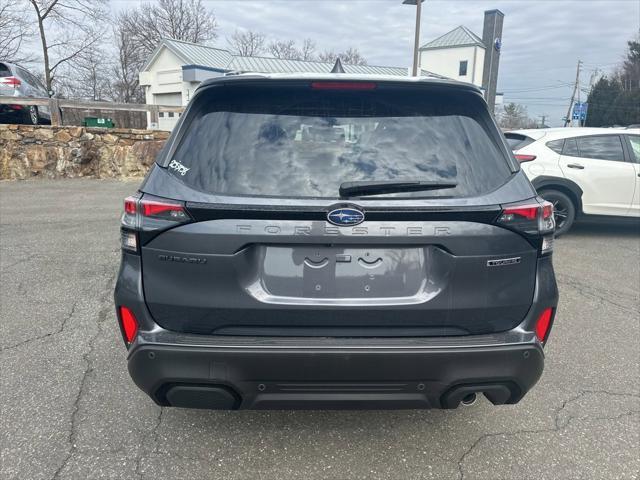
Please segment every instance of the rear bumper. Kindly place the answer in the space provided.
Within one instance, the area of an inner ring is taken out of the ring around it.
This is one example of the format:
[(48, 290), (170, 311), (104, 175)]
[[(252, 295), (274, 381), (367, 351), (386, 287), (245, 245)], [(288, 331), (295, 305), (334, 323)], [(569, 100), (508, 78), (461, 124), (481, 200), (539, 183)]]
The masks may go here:
[(544, 362), (543, 346), (533, 333), (536, 321), (545, 308), (557, 306), (558, 293), (550, 257), (539, 260), (535, 290), (530, 311), (519, 325), (510, 330), (491, 334), (443, 337), (384, 338), (272, 337), (239, 337), (189, 334), (165, 330), (154, 321), (145, 305), (139, 257), (124, 254), (115, 292), (115, 304), (131, 308), (140, 323), (139, 335), (129, 349), (128, 366), (133, 381), (158, 404), (185, 407), (228, 409), (311, 408), (455, 408), (467, 393), (482, 392), (494, 404), (516, 404), (536, 383), (542, 374)]
[(531, 333), (514, 331), (496, 335), (458, 338), (420, 339), (296, 339), (290, 338), (243, 339), (239, 337), (213, 337), (179, 334), (163, 331), (142, 333), (130, 349), (128, 365), (133, 381), (158, 404), (181, 407), (222, 409), (363, 408), (456, 408), (464, 396), (472, 392), (483, 393), (494, 404), (516, 404), (538, 380), (543, 372), (544, 356), (542, 347)]

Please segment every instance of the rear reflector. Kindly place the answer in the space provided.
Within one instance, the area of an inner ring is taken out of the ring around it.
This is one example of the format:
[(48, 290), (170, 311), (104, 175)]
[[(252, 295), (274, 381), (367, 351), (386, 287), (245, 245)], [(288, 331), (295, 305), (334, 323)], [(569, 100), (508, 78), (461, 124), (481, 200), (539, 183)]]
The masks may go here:
[(515, 154), (515, 157), (518, 162), (522, 163), (532, 161), (536, 159), (537, 158), (535, 155)]
[(376, 88), (377, 84), (373, 82), (312, 82), (311, 85), (312, 89), (325, 90), (372, 90)]
[(535, 331), (537, 337), (541, 342), (545, 341), (549, 332), (553, 310), (552, 308), (546, 308), (541, 314), (536, 322)]
[(119, 307), (120, 320), (122, 329), (125, 339), (128, 344), (132, 343), (138, 331), (138, 323), (136, 318), (132, 311), (128, 308), (124, 306)]

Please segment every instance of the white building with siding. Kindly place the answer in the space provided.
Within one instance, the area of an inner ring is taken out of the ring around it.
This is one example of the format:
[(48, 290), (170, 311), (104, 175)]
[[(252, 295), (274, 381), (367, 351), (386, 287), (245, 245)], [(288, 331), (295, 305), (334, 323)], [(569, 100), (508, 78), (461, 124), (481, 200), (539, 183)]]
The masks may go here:
[[(419, 50), (420, 68), (441, 76), (473, 84), (482, 88), (486, 47), (480, 37), (464, 26), (459, 26), (437, 38), (422, 45)], [(496, 93), (496, 109), (502, 107), (503, 97), (502, 93)]]
[[(329, 73), (333, 67), (333, 63), (310, 61), (290, 60), (259, 56), (245, 57), (233, 55), (228, 50), (171, 39), (163, 39), (147, 61), (139, 75), (140, 85), (145, 89), (146, 104), (181, 106), (186, 106), (199, 84), (207, 79), (233, 73), (253, 72), (258, 73)], [(420, 50), (420, 75), (454, 79), (481, 86), (484, 55), (484, 47), (481, 40), (467, 28), (462, 26), (422, 46)], [(349, 65), (342, 64), (346, 73), (363, 74), (405, 76), (410, 74), (410, 68), (401, 67)], [(177, 121), (179, 114), (170, 112), (161, 112), (156, 127), (165, 130), (171, 130)]]

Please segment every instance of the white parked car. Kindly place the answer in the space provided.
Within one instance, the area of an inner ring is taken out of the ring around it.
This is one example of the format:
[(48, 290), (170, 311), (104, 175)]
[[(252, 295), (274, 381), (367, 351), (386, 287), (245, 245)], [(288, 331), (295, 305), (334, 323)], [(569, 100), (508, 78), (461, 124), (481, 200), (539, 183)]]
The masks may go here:
[(547, 129), (517, 130), (505, 133), (508, 142), (526, 174), (541, 196), (554, 204), (558, 234), (566, 233), (576, 218), (585, 215), (627, 217), (640, 217), (640, 129), (580, 128), (551, 128)]

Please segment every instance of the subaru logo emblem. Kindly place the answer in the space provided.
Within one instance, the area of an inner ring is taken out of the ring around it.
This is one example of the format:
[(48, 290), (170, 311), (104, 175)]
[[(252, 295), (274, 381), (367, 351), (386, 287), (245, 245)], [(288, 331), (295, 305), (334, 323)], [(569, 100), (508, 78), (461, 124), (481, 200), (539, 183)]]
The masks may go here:
[(364, 220), (364, 213), (361, 211), (354, 208), (341, 208), (332, 210), (328, 213), (327, 218), (329, 222), (335, 225), (342, 226), (351, 226), (361, 224)]

